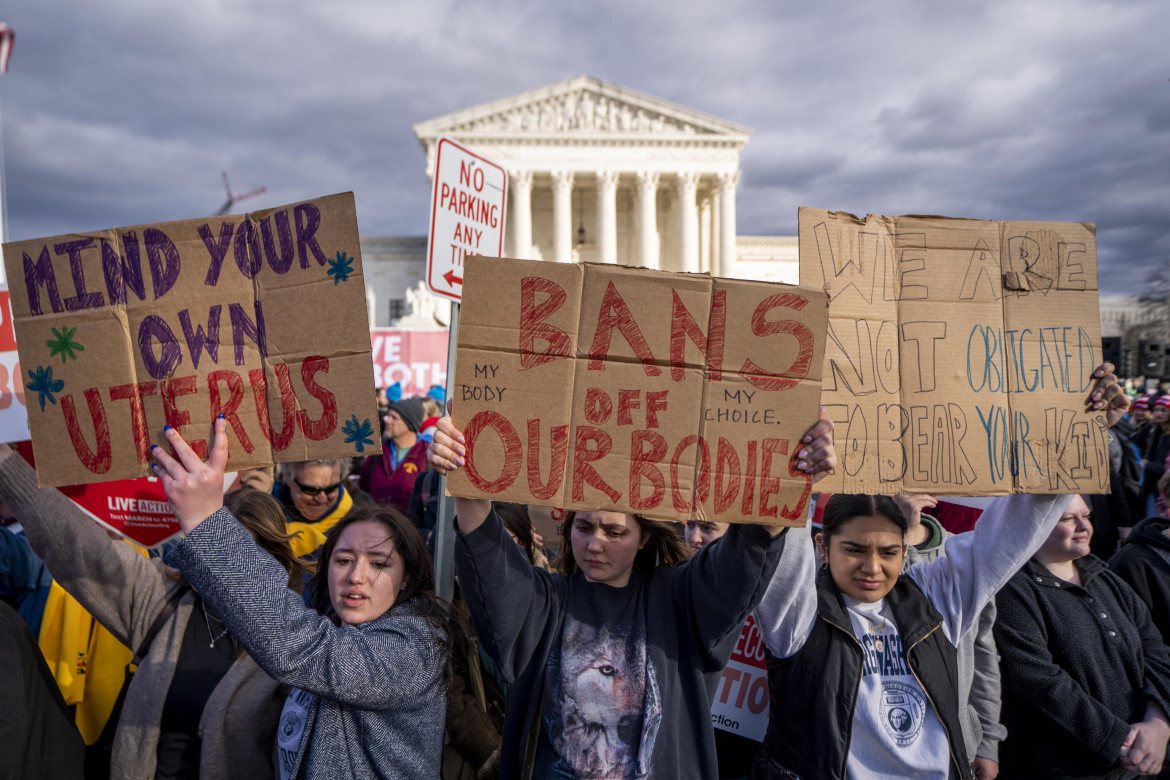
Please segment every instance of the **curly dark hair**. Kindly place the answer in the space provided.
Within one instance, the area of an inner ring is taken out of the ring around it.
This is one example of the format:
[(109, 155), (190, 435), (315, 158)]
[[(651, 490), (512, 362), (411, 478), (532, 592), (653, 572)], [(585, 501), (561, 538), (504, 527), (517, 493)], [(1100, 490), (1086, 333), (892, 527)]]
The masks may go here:
[[(633, 517), (647, 540), (636, 554), (633, 566), (634, 571), (650, 572), (661, 566), (670, 566), (689, 559), (693, 551), (687, 546), (677, 530), (666, 522), (650, 519), (640, 514), (627, 515)], [(577, 512), (569, 511), (560, 525), (560, 533), (562, 540), (561, 554), (554, 563), (557, 571), (567, 577), (577, 573), (580, 569), (573, 555), (571, 538), (572, 528)]]

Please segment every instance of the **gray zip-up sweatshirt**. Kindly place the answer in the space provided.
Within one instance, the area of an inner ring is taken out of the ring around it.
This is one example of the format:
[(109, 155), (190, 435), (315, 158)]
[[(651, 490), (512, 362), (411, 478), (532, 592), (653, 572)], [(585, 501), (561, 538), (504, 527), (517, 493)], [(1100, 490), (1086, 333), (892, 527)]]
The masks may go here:
[[(947, 544), (947, 556), (917, 565), (904, 572), (916, 583), (943, 618), (942, 629), (949, 642), (956, 645), (978, 622), (985, 606), (1005, 583), (1041, 546), (1064, 511), (1071, 497), (1062, 495), (1015, 495), (995, 498), (972, 531), (952, 537)], [(769, 652), (782, 659), (798, 654), (812, 632), (817, 617), (816, 560), (811, 534), (791, 529), (775, 573), (755, 614)], [(900, 768), (890, 755), (889, 776), (898, 776)], [(871, 757), (870, 767), (880, 764), (880, 757)], [(818, 729), (818, 724), (810, 723), (807, 728)]]
[[(998, 762), (999, 744), (1007, 735), (1006, 728), (1000, 723), (1001, 695), (999, 658), (993, 634), (996, 612), (995, 602), (992, 598), (982, 610), (975, 630), (967, 633), (958, 643), (959, 709), (967, 755), (971, 757), (982, 757)], [(935, 518), (923, 514), (922, 524), (928, 527), (932, 544), (909, 547), (904, 560), (903, 571), (914, 565), (932, 561), (946, 554), (946, 545), (955, 535), (943, 528)]]
[(445, 656), (439, 637), (411, 603), (397, 604), (381, 618), (356, 626), (338, 626), (305, 605), (301, 597), (287, 588), (288, 574), (271, 556), (263, 552), (229, 511), (221, 509), (204, 521), (172, 552), (172, 560), (258, 664), (275, 679), (300, 690), (292, 692), (306, 721), (289, 767), (288, 777), (325, 778), (438, 778), (446, 709), (443, 679)]

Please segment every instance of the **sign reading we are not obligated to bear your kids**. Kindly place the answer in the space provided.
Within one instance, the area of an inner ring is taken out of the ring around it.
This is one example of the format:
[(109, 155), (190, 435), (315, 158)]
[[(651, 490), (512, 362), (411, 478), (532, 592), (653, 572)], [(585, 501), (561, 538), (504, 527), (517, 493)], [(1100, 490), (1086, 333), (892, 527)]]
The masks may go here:
[(469, 257), (466, 262), (455, 377), (450, 389), (454, 420), (467, 439), (467, 465), (447, 477), (450, 494), (576, 509), (639, 512), (657, 518), (802, 525), (812, 481), (794, 468), (804, 431), (817, 419), (828, 300), (823, 292), (790, 286), (612, 266)]
[(355, 209), (351, 192), (250, 214), (165, 223), (9, 243), (3, 250), (40, 484), (48, 487), (150, 475), (151, 445), (164, 443), (163, 426), (176, 427), (200, 455), (206, 457), (212, 421), (222, 413), (227, 421), (230, 470), (287, 462), (380, 452), (371, 370), (370, 342)]
[(819, 490), (831, 492), (987, 495), (1010, 493), (1100, 493), (1109, 491), (1108, 431), (1104, 413), (1084, 411), (1101, 356), (1095, 227), (1086, 223), (1007, 222), (910, 216), (858, 218), (845, 213), (803, 208), (799, 213), (801, 284), (826, 291), (831, 300), (823, 378), (823, 402), (834, 425), (839, 464), (837, 474), (817, 484)]

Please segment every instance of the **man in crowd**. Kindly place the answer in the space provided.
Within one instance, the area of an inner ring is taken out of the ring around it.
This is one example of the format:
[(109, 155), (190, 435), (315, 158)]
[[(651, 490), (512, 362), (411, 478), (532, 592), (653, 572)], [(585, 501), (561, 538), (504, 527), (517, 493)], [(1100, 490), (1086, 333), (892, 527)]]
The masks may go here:
[(383, 450), (381, 454), (370, 456), (363, 466), (359, 483), (360, 488), (371, 496), (376, 503), (392, 505), (405, 512), (408, 508), (415, 481), (425, 468), (428, 443), (418, 437), (418, 431), (424, 417), (424, 406), (419, 398), (408, 398), (392, 402), (384, 419)]

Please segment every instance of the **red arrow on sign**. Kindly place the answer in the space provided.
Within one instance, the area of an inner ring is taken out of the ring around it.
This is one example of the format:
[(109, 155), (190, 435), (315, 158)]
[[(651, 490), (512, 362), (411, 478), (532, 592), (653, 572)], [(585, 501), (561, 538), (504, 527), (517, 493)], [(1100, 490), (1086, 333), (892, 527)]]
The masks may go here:
[(449, 270), (441, 276), (448, 284), (448, 285), (453, 287), (457, 284), (461, 285), (463, 281), (462, 277), (455, 275), (453, 270)]

